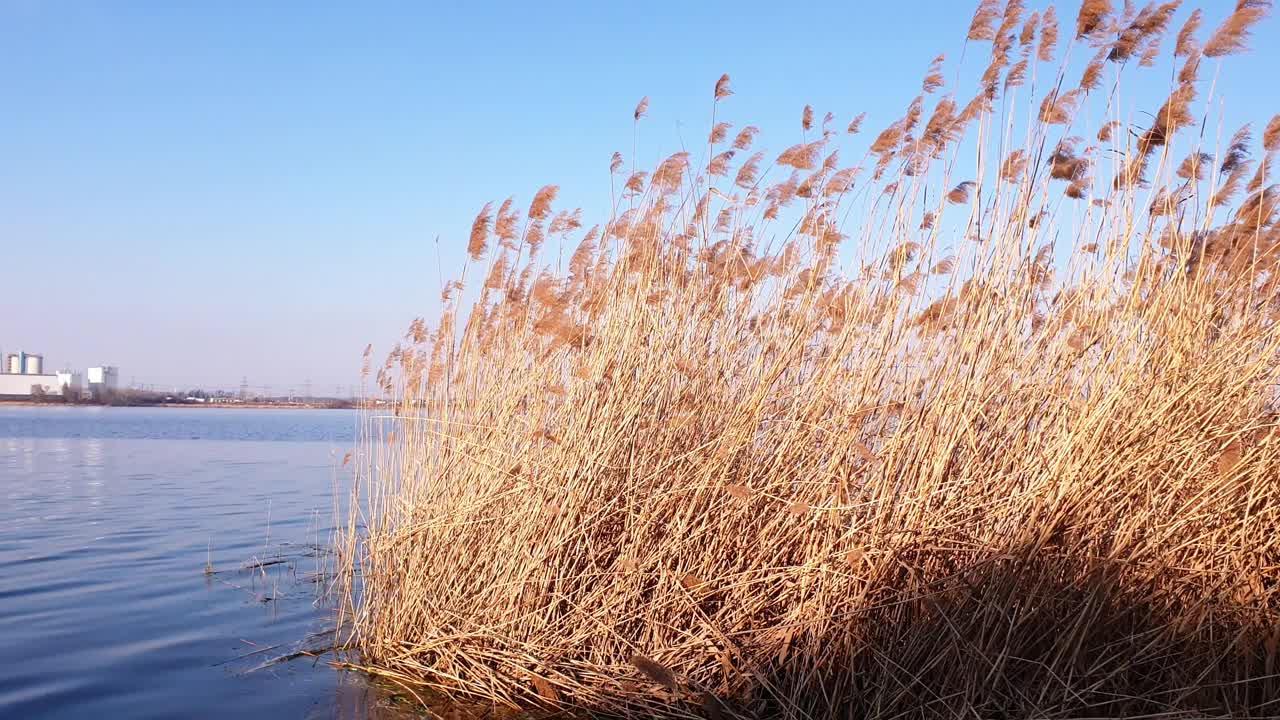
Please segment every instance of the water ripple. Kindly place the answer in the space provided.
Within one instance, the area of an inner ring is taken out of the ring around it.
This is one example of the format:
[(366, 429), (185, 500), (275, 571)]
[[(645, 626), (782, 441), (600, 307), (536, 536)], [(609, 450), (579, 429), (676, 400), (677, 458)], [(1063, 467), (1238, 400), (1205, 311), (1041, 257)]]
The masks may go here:
[[(250, 673), (235, 659), (256, 648), (296, 642), (328, 621), (326, 611), (313, 605), (314, 586), (293, 579), (314, 570), (314, 558), (300, 556), (305, 545), (327, 536), (327, 525), (315, 520), (331, 518), (334, 459), (350, 448), (349, 416), (340, 412), (293, 413), (224, 411), (0, 408), (0, 633), (6, 653), (0, 668), (0, 718), (135, 717), (314, 717), (353, 691), (322, 665), (303, 663), (273, 672)], [(294, 560), (253, 572), (242, 570), (248, 558), (292, 553)], [(206, 562), (214, 565), (217, 575), (204, 576)]]

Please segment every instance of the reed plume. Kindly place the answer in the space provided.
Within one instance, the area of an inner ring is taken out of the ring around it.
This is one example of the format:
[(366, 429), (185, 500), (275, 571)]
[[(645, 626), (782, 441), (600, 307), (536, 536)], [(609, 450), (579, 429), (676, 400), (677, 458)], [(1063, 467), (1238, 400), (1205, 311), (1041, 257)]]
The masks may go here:
[(1004, 86), (1006, 92), (1011, 88), (1017, 87), (1023, 85), (1026, 81), (1027, 73), (1029, 65), (1029, 60), (1023, 59), (1010, 68), (1006, 75)]
[(931, 63), (925, 77), (922, 82), (922, 91), (927, 94), (932, 94), (945, 85), (945, 81), (942, 72), (942, 64), (945, 60), (945, 55), (938, 55)]
[(1184, 179), (1198, 181), (1204, 179), (1206, 169), (1212, 165), (1213, 161), (1213, 156), (1203, 152), (1197, 151), (1188, 155), (1179, 166), (1176, 172), (1177, 176)]
[(639, 194), (644, 192), (645, 184), (648, 174), (646, 171), (637, 171), (628, 178), (624, 185), (624, 190), (634, 194)]
[(1218, 27), (1205, 44), (1203, 52), (1206, 57), (1219, 57), (1247, 50), (1247, 42), (1253, 27), (1267, 15), (1273, 4), (1270, 0), (1238, 0), (1235, 11)]
[(1018, 41), (1021, 48), (1027, 49), (1034, 43), (1037, 30), (1041, 21), (1040, 15), (1038, 11), (1033, 11), (1029, 17), (1024, 21), (1022, 29), (1019, 34)]
[(502, 245), (511, 249), (518, 235), (517, 226), (519, 216), (514, 206), (514, 197), (508, 197), (499, 208), (494, 225), (494, 233), (499, 239)]
[(1041, 38), (1037, 53), (1038, 59), (1042, 62), (1053, 62), (1059, 37), (1059, 23), (1054, 6), (1050, 5), (1045, 11), (1041, 23)]
[(739, 169), (734, 182), (737, 186), (747, 190), (753, 188), (756, 184), (758, 179), (760, 162), (763, 160), (763, 153), (756, 153), (747, 160)]
[(972, 181), (965, 181), (954, 187), (947, 195), (948, 202), (955, 204), (961, 204), (970, 202), (972, 191), (976, 186), (976, 182)]
[(474, 219), (467, 250), (470, 257), (474, 260), (480, 260), (487, 251), (489, 232), (492, 221), (492, 202), (486, 204)]
[(535, 194), (528, 211), (528, 218), (535, 220), (545, 220), (550, 214), (552, 205), (560, 188), (554, 185), (548, 185), (539, 189)]
[(721, 76), (715, 85), (714, 94), (714, 98), (717, 102), (733, 94), (730, 84), (730, 76), (726, 73)]
[(1105, 66), (1103, 55), (1100, 53), (1098, 57), (1091, 61), (1084, 69), (1079, 85), (1080, 90), (1087, 93), (1095, 90), (1100, 86)]
[(1113, 10), (1110, 0), (1084, 0), (1077, 16), (1077, 39), (1091, 38), (1095, 36), (1106, 28), (1106, 24)]
[(1265, 151), (1270, 152), (1275, 152), (1280, 151), (1280, 114), (1272, 117), (1264, 129), (1263, 138), (1263, 146)]
[(1184, 23), (1177, 36), (1175, 44), (1175, 57), (1186, 57), (1199, 50), (1199, 45), (1195, 37), (1203, 18), (1203, 12), (1200, 8), (1196, 8)]
[(994, 21), (1002, 15), (999, 0), (981, 0), (977, 9), (973, 15), (967, 37), (970, 40), (985, 40), (989, 41), (995, 38)]
[(792, 167), (798, 170), (806, 170), (813, 169), (816, 165), (823, 144), (819, 141), (809, 143), (804, 143), (793, 145), (782, 152), (775, 161), (777, 164)]
[(729, 168), (729, 164), (734, 156), (735, 152), (733, 150), (729, 150), (714, 156), (708, 165), (708, 175), (713, 176), (722, 176), (727, 174)]

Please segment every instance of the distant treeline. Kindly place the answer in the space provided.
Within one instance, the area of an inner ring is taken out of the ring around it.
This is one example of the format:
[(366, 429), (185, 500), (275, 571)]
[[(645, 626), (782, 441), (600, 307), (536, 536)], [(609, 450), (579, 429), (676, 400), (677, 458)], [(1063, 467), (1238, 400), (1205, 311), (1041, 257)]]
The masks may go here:
[(171, 393), (133, 389), (116, 389), (100, 391), (95, 394), (72, 391), (56, 394), (38, 392), (31, 394), (31, 401), (44, 404), (113, 406), (120, 407), (137, 407), (167, 405), (217, 406), (298, 406), (328, 408), (355, 408), (355, 402), (349, 399), (319, 398), (303, 402), (270, 398), (247, 400), (232, 398), (211, 397), (203, 391)]

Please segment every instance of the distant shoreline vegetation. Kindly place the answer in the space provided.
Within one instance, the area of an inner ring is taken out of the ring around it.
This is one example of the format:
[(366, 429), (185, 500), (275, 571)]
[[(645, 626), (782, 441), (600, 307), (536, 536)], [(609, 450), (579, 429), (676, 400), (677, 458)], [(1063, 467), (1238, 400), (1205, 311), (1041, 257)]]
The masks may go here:
[(108, 391), (96, 398), (85, 395), (58, 395), (37, 393), (27, 397), (0, 397), (0, 404), (32, 406), (58, 405), (77, 406), (132, 407), (185, 407), (295, 409), (354, 409), (361, 405), (359, 400), (340, 398), (315, 398), (304, 400), (281, 398), (264, 398), (248, 400), (231, 397), (213, 396), (203, 391), (169, 393), (141, 390), (126, 389)]

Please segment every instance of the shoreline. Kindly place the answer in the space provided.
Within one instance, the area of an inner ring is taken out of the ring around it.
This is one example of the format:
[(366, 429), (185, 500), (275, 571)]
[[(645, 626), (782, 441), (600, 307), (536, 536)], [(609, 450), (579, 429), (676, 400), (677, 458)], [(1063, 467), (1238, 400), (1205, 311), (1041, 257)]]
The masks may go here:
[(152, 403), (128, 405), (108, 405), (88, 403), (61, 403), (39, 402), (28, 400), (10, 400), (0, 399), (0, 407), (57, 407), (140, 408), (162, 408), (177, 409), (188, 408), (211, 409), (240, 409), (293, 410), (303, 409), (326, 410), (357, 410), (357, 406), (341, 406), (321, 404), (248, 403)]

